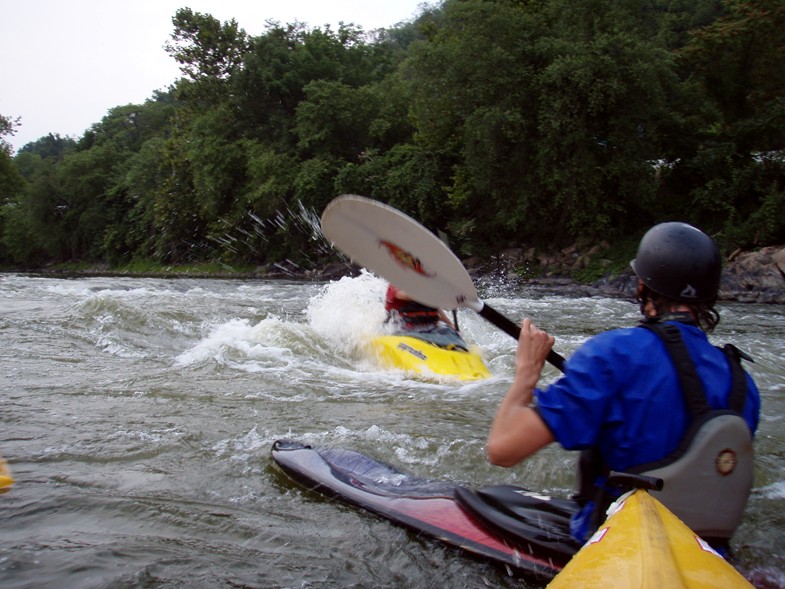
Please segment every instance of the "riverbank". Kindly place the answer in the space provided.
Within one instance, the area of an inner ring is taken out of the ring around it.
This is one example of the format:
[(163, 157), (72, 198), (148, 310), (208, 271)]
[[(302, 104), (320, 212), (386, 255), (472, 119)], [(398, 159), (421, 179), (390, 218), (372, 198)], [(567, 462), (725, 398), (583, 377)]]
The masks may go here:
[[(481, 286), (501, 282), (511, 287), (530, 288), (545, 293), (557, 293), (580, 297), (602, 296), (616, 298), (634, 298), (636, 280), (631, 270), (625, 265), (618, 272), (612, 269), (613, 263), (603, 256), (603, 246), (596, 246), (584, 252), (573, 246), (559, 252), (544, 254), (521, 248), (510, 248), (491, 258), (468, 258), (462, 261), (475, 282)], [(236, 270), (227, 266), (216, 267), (194, 266), (160, 266), (153, 269), (115, 269), (101, 264), (76, 268), (72, 266), (52, 267), (33, 270), (5, 270), (9, 272), (64, 278), (92, 276), (123, 277), (252, 279), (334, 280), (359, 274), (361, 269), (347, 261), (333, 261), (316, 268), (303, 268), (288, 260), (251, 269)], [(755, 251), (735, 252), (724, 263), (719, 300), (747, 303), (785, 304), (785, 246), (770, 246)], [(596, 271), (607, 266), (608, 272)], [(596, 277), (591, 278), (591, 268)]]
[[(612, 268), (614, 262), (602, 256), (603, 246), (596, 246), (584, 252), (573, 246), (552, 254), (537, 253), (534, 249), (511, 248), (490, 259), (469, 258), (462, 261), (475, 282), (481, 286), (501, 282), (513, 287), (528, 288), (545, 293), (556, 293), (579, 297), (603, 296), (614, 298), (634, 298), (637, 281), (626, 260), (620, 271), (595, 272), (599, 277), (586, 279), (591, 268)], [(724, 262), (719, 297), (721, 301), (768, 304), (785, 304), (785, 245), (746, 252), (737, 251)], [(306, 274), (319, 279), (334, 279), (360, 272), (358, 268), (346, 263), (334, 263)]]
[[(574, 246), (548, 256), (518, 249), (507, 250), (491, 261), (472, 259), (464, 260), (464, 264), (475, 279), (485, 276), (498, 276), (549, 292), (556, 291), (577, 296), (600, 296), (634, 298), (637, 280), (626, 262), (620, 271), (608, 271), (593, 279), (580, 280), (590, 274), (585, 271), (590, 267), (612, 266), (612, 261), (602, 257), (602, 250), (598, 245), (584, 253)], [(720, 300), (746, 303), (785, 304), (785, 246), (772, 246), (753, 251), (736, 251), (724, 261), (719, 296)]]

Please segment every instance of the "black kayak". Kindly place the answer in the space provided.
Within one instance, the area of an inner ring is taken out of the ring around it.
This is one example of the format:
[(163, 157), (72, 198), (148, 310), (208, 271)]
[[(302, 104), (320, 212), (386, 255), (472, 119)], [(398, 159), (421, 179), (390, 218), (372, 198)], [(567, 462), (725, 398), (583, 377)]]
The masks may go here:
[(475, 490), (457, 484), (412, 476), (354, 450), (326, 447), (315, 448), (292, 440), (278, 440), (272, 446), (272, 458), (288, 475), (306, 487), (363, 509), (481, 559), (501, 565), (511, 574), (523, 576), (539, 581), (547, 581), (556, 575), (581, 546), (569, 535), (569, 519), (578, 506), (572, 501), (547, 497), (512, 485), (490, 486)]

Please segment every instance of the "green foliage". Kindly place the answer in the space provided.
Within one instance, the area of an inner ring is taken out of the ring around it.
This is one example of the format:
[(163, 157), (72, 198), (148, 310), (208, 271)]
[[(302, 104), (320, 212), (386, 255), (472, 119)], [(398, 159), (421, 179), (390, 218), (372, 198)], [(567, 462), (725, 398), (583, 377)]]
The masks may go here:
[(238, 107), (241, 124), (247, 129), (249, 138), (275, 142), (282, 149), (292, 149), (297, 142), (294, 132), (297, 108), (306, 98), (306, 88), (313, 81), (334, 82), (356, 88), (381, 80), (390, 70), (391, 61), (388, 56), (392, 49), (374, 48), (363, 42), (362, 31), (350, 26), (342, 26), (335, 32), (329, 28), (308, 30), (301, 24), (291, 24), (283, 27), (276, 23), (270, 23), (267, 33), (251, 40), (249, 50), (244, 59), (244, 67), (233, 77), (234, 95)]
[(34, 174), (28, 177), (28, 182), (24, 191), (10, 195), (10, 199), (2, 205), (2, 242), (4, 247), (3, 258), (15, 264), (35, 267), (49, 260), (57, 260), (60, 253), (57, 244), (57, 234), (50, 229), (62, 216), (64, 204), (61, 200), (54, 161), (42, 159), (31, 154), (19, 154), (18, 158), (24, 160), (28, 165), (28, 170), (34, 170)]
[(337, 174), (339, 163), (335, 158), (325, 157), (316, 157), (300, 162), (297, 175), (294, 180), (294, 195), (296, 200), (308, 206), (321, 210), (335, 195), (333, 180)]
[(182, 72), (193, 80), (206, 79), (226, 79), (242, 65), (242, 58), (247, 45), (247, 35), (237, 24), (234, 18), (223, 24), (210, 15), (195, 12), (188, 8), (178, 9), (172, 20), (175, 29), (172, 35), (172, 43), (167, 43), (166, 49), (181, 66)]
[(414, 78), (418, 137), (428, 149), (442, 154), (453, 175), (444, 182), (457, 212), (475, 217), (474, 230), (483, 236), (492, 235), (507, 241), (524, 234), (546, 243), (582, 235), (591, 237), (623, 235), (654, 196), (653, 170), (649, 162), (657, 157), (663, 122), (668, 120), (667, 99), (677, 81), (667, 52), (650, 39), (639, 36), (645, 22), (639, 3), (557, 2), (542, 3), (446, 2), (443, 21), (430, 43), (413, 45), (408, 66)]
[(17, 163), (24, 175), (22, 159), (25, 154), (34, 154), (40, 158), (51, 158), (59, 161), (66, 153), (75, 149), (76, 145), (76, 141), (70, 138), (64, 138), (57, 134), (49, 134), (25, 145), (19, 151), (17, 155)]
[(722, 3), (722, 14), (707, 26), (692, 32), (689, 42), (680, 50), (680, 64), (684, 78), (689, 76), (694, 98), (705, 106), (695, 120), (693, 146), (682, 153), (665, 175), (662, 190), (666, 195), (678, 193), (683, 218), (709, 227), (719, 234), (729, 249), (762, 245), (783, 240), (782, 223), (776, 215), (782, 212), (782, 203), (785, 196), (785, 161), (781, 155), (785, 145), (785, 73), (781, 67), (785, 54), (785, 3), (759, 0), (727, 0)]
[(113, 188), (113, 193), (119, 202), (120, 212), (106, 230), (103, 240), (104, 260), (117, 265), (135, 256), (150, 257), (155, 253), (157, 236), (155, 209), (156, 200), (161, 197), (161, 191), (170, 170), (166, 165), (166, 141), (160, 137), (154, 137), (144, 142), (139, 151), (128, 158)]
[(14, 248), (13, 226), (16, 220), (11, 213), (25, 188), (25, 182), (12, 157), (12, 147), (4, 137), (13, 135), (15, 131), (14, 126), (18, 121), (0, 114), (0, 262), (8, 262), (17, 257), (10, 252), (9, 248)]
[(289, 202), (293, 201), (294, 184), (298, 169), (298, 161), (294, 155), (280, 152), (257, 141), (245, 141), (244, 146), (248, 163), (247, 174), (248, 181), (245, 190), (244, 200), (247, 208), (263, 218), (272, 216)]
[(362, 152), (368, 147), (371, 122), (379, 110), (375, 95), (369, 87), (354, 88), (337, 81), (317, 80), (308, 84), (305, 88), (305, 97), (296, 109), (295, 122), (295, 131), (298, 138), (298, 146), (303, 154), (316, 155), (330, 155), (351, 161), (356, 161)]
[(356, 192), (394, 205), (434, 230), (447, 230), (453, 248), (463, 255), (491, 255), (514, 244), (548, 250), (575, 243), (612, 242), (620, 258), (591, 258), (576, 276), (587, 281), (611, 269), (623, 270), (630, 257), (627, 246), (654, 222), (677, 219), (691, 222), (717, 236), (727, 250), (785, 241), (785, 2), (778, 0), (447, 0), (437, 6), (424, 6), (413, 21), (367, 33), (353, 26), (315, 28), (269, 21), (263, 34), (251, 37), (233, 20), (224, 22), (184, 7), (175, 13), (169, 53), (180, 65), (184, 76), (140, 105), (115, 106), (77, 141), (51, 134), (23, 147), (14, 157), (5, 139), (19, 121), (0, 115), (0, 262), (22, 264), (106, 262), (126, 268), (142, 259), (161, 268), (206, 263), (236, 267), (281, 262), (313, 264), (329, 250), (316, 239), (318, 214), (335, 195)]
[(10, 158), (13, 150), (11, 144), (4, 138), (7, 136), (13, 136), (16, 131), (15, 127), (19, 125), (20, 119), (19, 117), (14, 118), (0, 114), (0, 151)]
[[(653, 200), (654, 193), (652, 161), (657, 157), (661, 124), (667, 118), (666, 97), (676, 80), (669, 72), (668, 56), (655, 46), (635, 38), (630, 32), (615, 30), (591, 37), (588, 42), (559, 43), (548, 48), (552, 59), (541, 75), (542, 94), (553, 98), (542, 102), (539, 129), (542, 135), (538, 160), (544, 188), (550, 192), (557, 220), (571, 234), (579, 233), (592, 237), (608, 236), (615, 237), (629, 230), (628, 220)], [(613, 10), (603, 16), (607, 20), (617, 20), (617, 11)]]
[(6, 150), (0, 148), (0, 206), (15, 200), (24, 188), (24, 179), (13, 159)]
[(186, 156), (191, 168), (190, 175), (192, 179), (195, 193), (194, 198), (199, 206), (199, 216), (207, 222), (230, 213), (233, 205), (245, 181), (245, 172), (247, 165), (243, 146), (237, 139), (232, 131), (233, 116), (230, 109), (224, 104), (196, 118), (192, 124), (190, 138), (186, 147)]
[(244, 30), (240, 29), (234, 19), (222, 23), (210, 15), (196, 12), (187, 7), (178, 10), (173, 18), (174, 31), (171, 36), (172, 42), (165, 45), (165, 49), (181, 66), (181, 72), (187, 77), (178, 86), (181, 96), (198, 109), (221, 101), (227, 94), (231, 77), (242, 67), (244, 55), (248, 48), (248, 38)]

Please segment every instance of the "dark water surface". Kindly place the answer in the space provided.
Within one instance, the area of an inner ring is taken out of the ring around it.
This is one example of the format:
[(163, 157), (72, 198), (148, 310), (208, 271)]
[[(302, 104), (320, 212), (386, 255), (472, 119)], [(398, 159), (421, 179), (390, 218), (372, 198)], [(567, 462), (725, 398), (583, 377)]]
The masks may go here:
[[(491, 466), (484, 460), (484, 441), (492, 416), (512, 377), (515, 342), (470, 311), (461, 311), (458, 319), (467, 339), (483, 348), (494, 378), (477, 384), (438, 383), (377, 370), (364, 348), (381, 323), (384, 283), (368, 275), (331, 284), (275, 281), (102, 278), (64, 280), (0, 274), (0, 453), (7, 458), (17, 482), (12, 491), (0, 496), (0, 588), (178, 588), (183, 587), (356, 588), (527, 587), (526, 583), (371, 516), (302, 490), (283, 475), (270, 460), (270, 445), (281, 437), (354, 448), (414, 474), (480, 485), (506, 481), (566, 497), (573, 486), (574, 456), (554, 446), (511, 471)], [(731, 341), (756, 357), (751, 369), (763, 391), (764, 414), (756, 441), (756, 485), (744, 523), (735, 537), (741, 571), (758, 582), (785, 586), (785, 314), (782, 306), (725, 305), (716, 343)], [(573, 299), (491, 287), (481, 288), (481, 298), (516, 322), (526, 315), (557, 336), (557, 350), (566, 356), (591, 334), (637, 321), (637, 307), (625, 301), (599, 298)]]

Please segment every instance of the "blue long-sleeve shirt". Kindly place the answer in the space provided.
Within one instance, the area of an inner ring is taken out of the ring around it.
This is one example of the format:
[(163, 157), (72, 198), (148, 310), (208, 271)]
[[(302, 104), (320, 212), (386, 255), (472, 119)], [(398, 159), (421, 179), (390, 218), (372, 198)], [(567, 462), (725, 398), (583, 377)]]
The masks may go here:
[[(578, 450), (597, 446), (610, 469), (622, 471), (665, 457), (679, 445), (690, 421), (676, 371), (664, 344), (654, 332), (636, 327), (608, 331), (590, 339), (566, 361), (564, 376), (550, 386), (536, 392), (537, 410), (557, 441), (567, 450)], [(671, 322), (678, 326), (705, 390), (710, 406), (714, 409), (726, 409), (732, 383), (731, 369), (724, 353), (709, 343), (705, 333), (696, 327), (678, 322)], [(742, 413), (753, 434), (757, 430), (760, 408), (759, 390), (747, 373), (748, 392)]]

